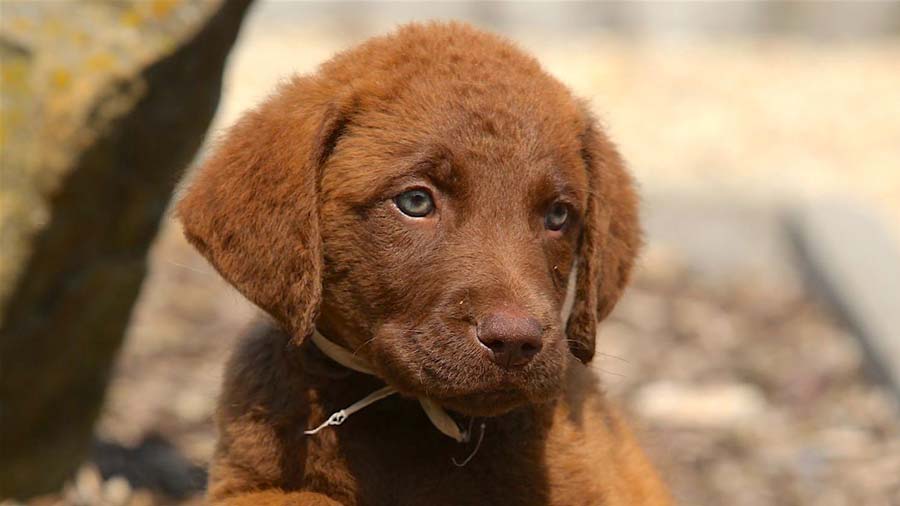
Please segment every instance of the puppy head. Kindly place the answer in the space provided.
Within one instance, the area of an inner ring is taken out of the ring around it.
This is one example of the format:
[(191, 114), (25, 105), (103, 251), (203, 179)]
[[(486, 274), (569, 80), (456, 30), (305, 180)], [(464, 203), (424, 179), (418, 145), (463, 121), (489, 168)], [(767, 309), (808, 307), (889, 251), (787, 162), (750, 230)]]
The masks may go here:
[[(462, 25), (411, 25), (390, 36), (377, 38), (326, 63), (315, 76), (295, 78), (235, 125), (199, 172), (177, 209), (187, 236), (229, 282), (278, 321), (300, 343), (318, 326), (321, 332), (369, 359), (384, 379), (408, 395), (425, 395), (464, 414), (498, 414), (525, 403), (545, 401), (559, 392), (570, 353), (585, 363), (593, 357), (596, 325), (611, 311), (627, 280), (639, 243), (635, 194), (619, 155), (580, 103), (531, 59), (507, 42)], [(567, 326), (560, 316), (568, 289), (575, 295)]]

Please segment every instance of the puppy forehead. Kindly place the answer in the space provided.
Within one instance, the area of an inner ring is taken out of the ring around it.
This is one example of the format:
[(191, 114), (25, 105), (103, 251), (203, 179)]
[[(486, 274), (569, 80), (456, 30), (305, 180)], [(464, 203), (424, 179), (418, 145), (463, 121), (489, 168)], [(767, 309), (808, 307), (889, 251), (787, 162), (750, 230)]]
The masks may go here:
[(502, 189), (507, 194), (537, 191), (566, 193), (579, 203), (586, 200), (588, 183), (581, 151), (580, 140), (574, 128), (548, 128), (535, 122), (533, 129), (521, 124), (505, 131), (492, 122), (470, 116), (463, 111), (444, 111), (423, 121), (418, 117), (404, 118), (402, 114), (388, 118), (382, 113), (358, 118), (341, 139), (325, 169), (322, 181), (322, 191), (328, 196), (344, 198), (356, 203), (363, 203), (406, 182), (413, 184), (418, 180), (431, 182), (444, 187), (460, 186), (470, 194)]
[(338, 56), (321, 68), (320, 78), (335, 95), (343, 98), (349, 118), (322, 176), (322, 192), (361, 192), (360, 198), (379, 190), (383, 182), (408, 176), (422, 169), (421, 161), (443, 149), (453, 177), (464, 178), (463, 184), (475, 189), (497, 185), (512, 191), (552, 180), (566, 180), (569, 186), (581, 189), (587, 186), (581, 139), (586, 126), (583, 112), (566, 87), (541, 69), (537, 61), (504, 39), (488, 35), (462, 25), (411, 26), (387, 37), (377, 38)]

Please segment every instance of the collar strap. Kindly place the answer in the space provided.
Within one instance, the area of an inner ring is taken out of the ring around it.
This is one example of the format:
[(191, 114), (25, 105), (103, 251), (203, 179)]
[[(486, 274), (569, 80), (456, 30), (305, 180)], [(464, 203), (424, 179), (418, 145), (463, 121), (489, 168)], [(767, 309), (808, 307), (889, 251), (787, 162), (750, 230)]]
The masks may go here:
[[(314, 329), (311, 338), (312, 342), (327, 356), (339, 364), (352, 370), (373, 376), (377, 376), (374, 370), (364, 358), (349, 351), (324, 337), (318, 330)], [(458, 442), (468, 441), (469, 437), (468, 431), (462, 431), (457, 424), (441, 406), (429, 398), (423, 396), (418, 398), (423, 410), (433, 424), (439, 431)], [(385, 386), (353, 404), (334, 413), (320, 425), (314, 429), (303, 431), (308, 435), (314, 435), (326, 427), (340, 425), (350, 416), (354, 413), (397, 392), (393, 386)]]

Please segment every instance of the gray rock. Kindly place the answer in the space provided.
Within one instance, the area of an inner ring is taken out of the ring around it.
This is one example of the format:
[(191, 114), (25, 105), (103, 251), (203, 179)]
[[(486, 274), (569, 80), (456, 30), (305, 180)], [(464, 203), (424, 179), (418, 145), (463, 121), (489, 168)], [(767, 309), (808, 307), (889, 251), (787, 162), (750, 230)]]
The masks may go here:
[(146, 270), (146, 254), (178, 178), (200, 146), (219, 99), (224, 62), (250, 0), (221, 0), (205, 2), (131, 0), (116, 2), (4, 2), (0, 25), (0, 55), (2, 59), (2, 128), (0, 132), (0, 247), (0, 357), (0, 427), (0, 497), (23, 498), (59, 488), (65, 478), (71, 476), (88, 450), (94, 421), (101, 405), (109, 372)]
[(762, 277), (788, 284), (798, 283), (795, 270), (790, 261), (792, 250), (784, 235), (782, 209), (777, 205), (768, 205), (732, 194), (712, 195), (701, 192), (673, 192), (643, 195), (642, 216), (648, 243), (674, 252), (681, 264), (691, 272), (691, 276), (717, 283), (721, 281), (736, 281), (736, 277)]
[(874, 371), (879, 374), (900, 399), (900, 249), (886, 227), (863, 207), (847, 201), (823, 200), (794, 211), (789, 222), (789, 229), (813, 289), (834, 307), (860, 340)]

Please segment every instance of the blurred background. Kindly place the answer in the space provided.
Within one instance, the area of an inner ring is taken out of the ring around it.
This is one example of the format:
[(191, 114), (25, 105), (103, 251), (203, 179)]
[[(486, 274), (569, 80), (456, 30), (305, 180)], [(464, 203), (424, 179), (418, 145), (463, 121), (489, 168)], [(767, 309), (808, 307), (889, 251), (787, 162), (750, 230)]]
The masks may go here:
[(331, 55), (406, 21), (458, 18), (510, 36), (591, 104), (628, 161), (642, 191), (647, 246), (631, 289), (600, 332), (595, 370), (612, 396), (631, 413), (649, 450), (683, 505), (900, 506), (900, 210), (900, 2), (843, 2), (323, 3), (264, 0), (133, 0), (85, 2), (0, 1), (1, 85), (0, 157), (0, 502), (11, 504), (135, 505), (199, 504), (216, 436), (211, 421), (224, 359), (256, 312), (187, 245), (166, 207), (179, 179), (203, 155), (204, 145), (291, 74), (311, 72)]

